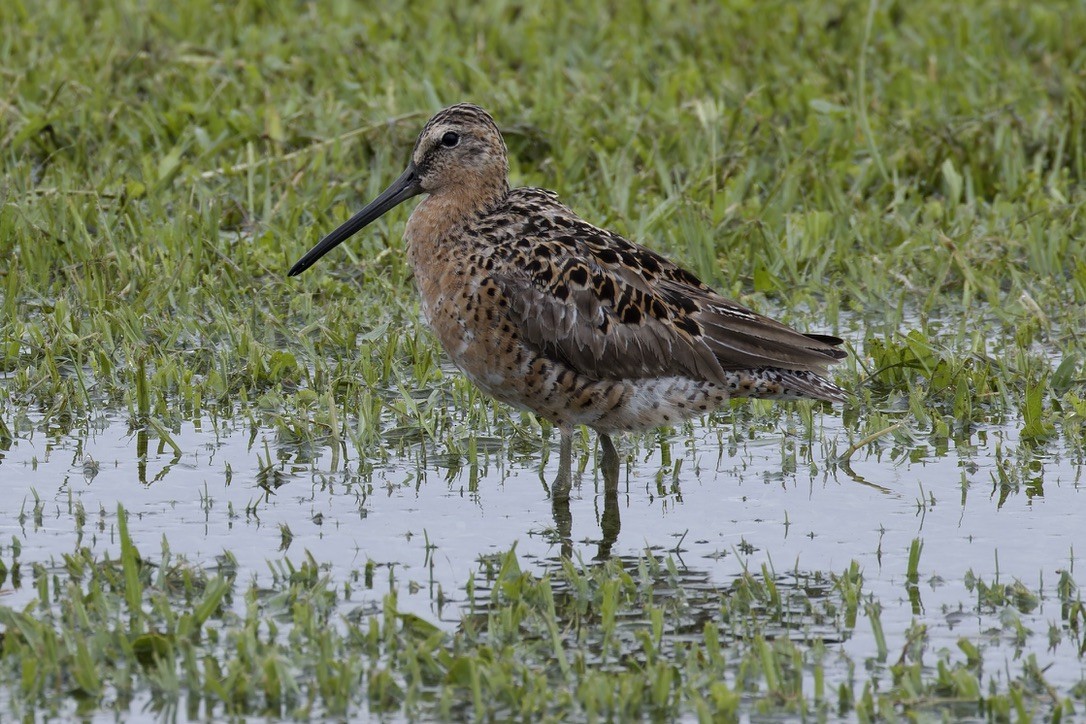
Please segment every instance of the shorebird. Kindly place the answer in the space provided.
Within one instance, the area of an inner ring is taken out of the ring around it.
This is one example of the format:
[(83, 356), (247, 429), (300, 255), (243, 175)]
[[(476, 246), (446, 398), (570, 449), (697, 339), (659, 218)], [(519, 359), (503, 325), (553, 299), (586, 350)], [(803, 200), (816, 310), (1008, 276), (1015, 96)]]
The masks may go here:
[(289, 271), (290, 277), (302, 273), (328, 252), (401, 202), (426, 193), (409, 217), (403, 237), (420, 294), (422, 314), (451, 360), (481, 389), (499, 401), (530, 411), (554, 424), (560, 432), (559, 472), (551, 491), (554, 500), (569, 499), (572, 433), (576, 425), (587, 425), (598, 433), (606, 467), (615, 469), (610, 485), (617, 486), (617, 454), (610, 435), (659, 427), (710, 412), (737, 397), (842, 401), (847, 393), (826, 378), (829, 365), (845, 357), (839, 337), (803, 333), (719, 295), (690, 272), (657, 253), (583, 220), (550, 191), (536, 188), (509, 188), (507, 148), (494, 119), (478, 105), (458, 104), (441, 110), (423, 126), (405, 170), (382, 194), (312, 248)]

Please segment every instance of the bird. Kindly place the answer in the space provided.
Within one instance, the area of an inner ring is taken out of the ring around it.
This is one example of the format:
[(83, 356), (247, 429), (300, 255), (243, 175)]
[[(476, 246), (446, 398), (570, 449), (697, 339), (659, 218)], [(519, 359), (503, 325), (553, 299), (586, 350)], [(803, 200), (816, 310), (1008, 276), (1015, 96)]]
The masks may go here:
[(463, 102), (439, 110), (421, 129), (404, 172), (370, 203), (316, 244), (287, 273), (300, 275), (331, 250), (399, 204), (424, 194), (410, 215), (404, 231), (406, 254), (418, 287), (422, 316), (453, 363), (487, 395), (549, 421), (560, 433), (559, 469), (550, 492), (554, 500), (568, 499), (572, 477), (572, 436), (576, 426), (586, 425), (598, 434), (605, 466), (619, 466), (612, 435), (657, 428), (709, 413), (737, 398), (847, 400), (847, 392), (828, 378), (828, 366), (846, 357), (840, 337), (804, 333), (723, 297), (691, 272), (654, 251), (582, 219), (547, 189), (509, 186), (508, 150), (498, 125), (486, 109)]

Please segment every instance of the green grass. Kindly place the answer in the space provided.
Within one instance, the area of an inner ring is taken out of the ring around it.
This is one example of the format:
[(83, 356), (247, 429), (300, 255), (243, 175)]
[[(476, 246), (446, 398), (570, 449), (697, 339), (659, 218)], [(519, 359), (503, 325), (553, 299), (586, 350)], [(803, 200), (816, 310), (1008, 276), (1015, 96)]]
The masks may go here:
[[(399, 210), (341, 248), (315, 273), (287, 280), (290, 263), (399, 173), (422, 121), (442, 105), (468, 99), (489, 108), (507, 135), (514, 183), (551, 187), (582, 215), (681, 260), (727, 294), (802, 327), (846, 336), (853, 355), (836, 375), (857, 397), (844, 411), (853, 448), (820, 450), (824, 466), (846, 468), (855, 451), (901, 450), (903, 440), (923, 440), (937, 450), (970, 439), (987, 425), (1014, 425), (1024, 445), (1001, 458), (992, 481), (998, 498), (1039, 487), (1032, 465), (1058, 446), (1070, 459), (1086, 460), (1086, 381), (1082, 318), (1086, 302), (1086, 9), (1080, 3), (780, 2), (601, 4), (440, 3), (194, 2), (9, 0), (0, 6), (0, 447), (35, 429), (59, 436), (106, 410), (125, 410), (142, 445), (172, 447), (181, 421), (236, 418), (274, 427), (303, 464), (320, 445), (348, 440), (376, 464), (424, 439), (453, 466), (472, 465), (486, 439), (540, 457), (532, 420), (497, 405), (442, 367), (442, 353), (421, 325), (400, 235), (407, 210)], [(618, 567), (564, 569), (550, 582), (505, 569), (487, 612), (451, 634), (398, 616), (391, 600), (383, 616), (351, 623), (336, 619), (316, 561), (285, 573), (276, 594), (288, 623), (278, 635), (260, 629), (258, 592), (160, 557), (155, 570), (130, 550), (115, 561), (88, 561), (74, 551), (65, 577), (37, 572), (29, 585), (43, 586), (41, 609), (3, 612), (0, 688), (25, 710), (123, 708), (138, 694), (160, 706), (275, 715), (372, 710), (468, 716), (733, 716), (737, 711), (890, 718), (911, 712), (1001, 718), (1068, 710), (1068, 691), (1049, 696), (1031, 663), (995, 684), (966, 659), (940, 654), (935, 668), (888, 650), (889, 679), (866, 679), (860, 661), (847, 691), (818, 690), (827, 643), (765, 637), (761, 613), (741, 636), (715, 617), (685, 642), (667, 644), (654, 629), (619, 632), (615, 607), (652, 623), (660, 610)], [(845, 577), (835, 579), (844, 609), (877, 614)], [(1081, 637), (1082, 604), (1069, 595), (1061, 635)], [(767, 426), (781, 412), (766, 403), (736, 410)], [(534, 632), (520, 650), (504, 639), (517, 621)], [(978, 595), (1016, 600), (1025, 594), (987, 583)], [(722, 592), (725, 613), (749, 594)], [(909, 568), (914, 578), (923, 540), (916, 539)], [(618, 672), (593, 663), (626, 656)]]
[[(403, 210), (354, 241), (319, 274), (287, 280), (283, 272), (296, 257), (396, 174), (424, 117), (444, 103), (469, 98), (489, 107), (509, 135), (515, 182), (556, 188), (581, 213), (683, 260), (726, 292), (804, 326), (843, 331), (859, 355), (842, 377), (867, 402), (897, 392), (961, 425), (1012, 405), (1026, 407), (1028, 388), (1082, 397), (1078, 329), (1086, 292), (1082, 211), (1086, 101), (1079, 80), (1084, 53), (1073, 39), (1086, 25), (1081, 10), (990, 2), (969, 12), (928, 2), (878, 7), (865, 34), (865, 9), (735, 3), (728, 13), (711, 4), (679, 12), (663, 2), (612, 18), (590, 5), (539, 10), (483, 3), (470, 10), (359, 11), (353, 5), (240, 2), (226, 12), (209, 3), (181, 9), (140, 3), (89, 3), (76, 14), (63, 2), (13, 3), (4, 8), (3, 199), (0, 221), (5, 322), (1, 360), (9, 403), (40, 404), (59, 417), (113, 404), (168, 421), (253, 403), (307, 423), (303, 432), (326, 432), (330, 414), (306, 414), (330, 388), (343, 412), (378, 419), (391, 403), (402, 422), (414, 415), (400, 392), (442, 382), (433, 341), (420, 330), (400, 238)], [(452, 384), (457, 404), (481, 402), (465, 385)], [(1031, 435), (1057, 432), (1031, 417)], [(772, 34), (759, 30), (767, 13), (778, 19)], [(1055, 386), (1056, 356), (1070, 360)]]

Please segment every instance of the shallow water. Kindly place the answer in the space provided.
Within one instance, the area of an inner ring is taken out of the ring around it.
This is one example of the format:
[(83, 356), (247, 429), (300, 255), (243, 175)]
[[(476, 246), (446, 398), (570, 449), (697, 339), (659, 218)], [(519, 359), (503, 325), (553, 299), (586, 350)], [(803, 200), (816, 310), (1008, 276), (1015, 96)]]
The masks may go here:
[[(726, 588), (745, 568), (758, 573), (764, 563), (779, 574), (842, 573), (854, 559), (864, 572), (864, 592), (880, 602), (891, 662), (898, 658), (911, 622), (927, 623), (933, 647), (954, 650), (960, 635), (984, 642), (985, 672), (993, 676), (1032, 652), (1055, 686), (1068, 687), (1086, 677), (1083, 663), (1068, 640), (1049, 649), (1048, 625), (1060, 623), (1060, 604), (1054, 593), (1060, 569), (1086, 580), (1074, 557), (1086, 549), (1086, 492), (1081, 461), (1070, 460), (1057, 443), (1039, 451), (1020, 445), (1014, 427), (988, 427), (944, 448), (900, 434), (854, 454), (848, 470), (831, 465), (832, 452), (850, 447), (839, 412), (814, 411), (814, 449), (804, 442), (799, 413), (786, 413), (775, 426), (752, 433), (742, 422), (707, 420), (661, 436), (624, 439), (617, 508), (622, 523), (610, 553), (635, 557), (647, 549), (667, 554), (700, 586)], [(131, 430), (120, 412), (63, 434), (27, 417), (14, 426), (18, 437), (0, 456), (0, 480), (6, 501), (0, 509), (0, 554), (9, 562), (11, 535), (19, 539), (21, 564), (57, 562), (79, 544), (116, 557), (115, 519), (118, 502), (130, 512), (129, 532), (144, 556), (157, 557), (164, 535), (174, 553), (211, 567), (224, 550), (237, 557), (240, 581), (269, 577), (268, 562), (310, 554), (353, 592), (347, 607), (376, 608), (390, 588), (398, 592), (400, 609), (455, 627), (469, 574), (480, 572), (480, 558), (516, 547), (523, 565), (542, 571), (553, 567), (563, 548), (544, 482), (555, 476), (556, 449), (541, 477), (538, 453), (515, 463), (501, 444), (481, 444), (480, 467), (449, 467), (447, 459), (416, 446), (379, 464), (362, 458), (354, 448), (318, 450), (315, 464), (301, 462), (297, 445), (281, 441), (274, 430), (241, 420), (186, 422), (172, 436), (179, 450)], [(599, 553), (605, 499), (595, 457), (582, 449), (570, 506), (572, 554), (587, 561)], [(981, 606), (965, 583), (969, 573), (987, 583), (1019, 581), (1041, 597), (1038, 607), (1019, 615), (1033, 635), (1016, 646), (1000, 610)], [(876, 655), (870, 624), (861, 620), (842, 647), (856, 662)], [(910, 587), (906, 575), (909, 546), (915, 537), (923, 540), (918, 586)], [(15, 588), (7, 579), (3, 604), (21, 608), (37, 594), (30, 584)], [(1000, 488), (998, 467), (1023, 470), (1023, 483)], [(363, 573), (368, 561), (376, 563), (370, 588)], [(449, 603), (440, 609), (435, 601), (439, 588)], [(82, 529), (76, 523), (79, 506), (87, 513)]]

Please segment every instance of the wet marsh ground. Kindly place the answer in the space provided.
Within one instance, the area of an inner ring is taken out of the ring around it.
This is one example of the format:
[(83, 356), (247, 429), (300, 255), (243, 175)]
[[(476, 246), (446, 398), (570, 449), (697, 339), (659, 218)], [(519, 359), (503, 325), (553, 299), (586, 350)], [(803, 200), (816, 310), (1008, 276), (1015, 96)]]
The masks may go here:
[[(5, 3), (0, 61), (0, 308), (0, 700), (18, 716), (234, 717), (559, 718), (1075, 719), (1086, 714), (1085, 486), (1086, 118), (1086, 11), (1077, 5), (895, 3), (829, 8), (816, 4), (645, 5), (640, 15), (569, 4), (544, 10), (486, 1), (469, 6), (362, 10), (351, 4), (82, 4)], [(852, 355), (835, 376), (856, 398), (844, 406), (747, 402), (690, 424), (622, 439), (619, 496), (605, 497), (594, 435), (578, 435), (570, 507), (553, 511), (546, 489), (557, 464), (557, 432), (485, 398), (450, 367), (421, 323), (400, 236), (407, 211), (398, 209), (303, 278), (284, 277), (294, 259), (395, 177), (421, 124), (435, 108), (461, 99), (486, 105), (507, 134), (515, 183), (551, 187), (583, 215), (682, 261), (728, 295), (806, 330), (844, 336)]]

